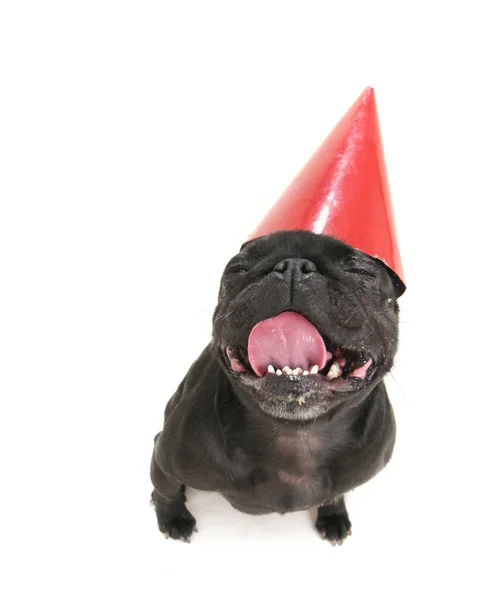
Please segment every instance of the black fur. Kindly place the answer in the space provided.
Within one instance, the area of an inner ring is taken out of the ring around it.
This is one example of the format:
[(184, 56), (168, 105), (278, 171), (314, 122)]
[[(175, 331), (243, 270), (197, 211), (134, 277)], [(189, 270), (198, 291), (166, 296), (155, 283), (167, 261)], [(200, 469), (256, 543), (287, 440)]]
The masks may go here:
[[(280, 232), (249, 242), (228, 264), (222, 278), (217, 308), (214, 315), (212, 340), (191, 368), (166, 407), (163, 431), (156, 436), (151, 468), (151, 477), (154, 487), (153, 497), (160, 531), (171, 537), (188, 541), (195, 528), (195, 520), (185, 506), (184, 486), (221, 493), (236, 509), (253, 514), (293, 511), (319, 506), (316, 526), (321, 535), (334, 543), (342, 543), (351, 527), (343, 499), (345, 493), (369, 480), (385, 466), (392, 454), (395, 438), (395, 423), (392, 409), (382, 379), (392, 366), (398, 343), (398, 297), (402, 292), (401, 284), (382, 263), (332, 238), (305, 232)], [(258, 322), (288, 310), (301, 313), (319, 330), (329, 350), (335, 347), (345, 348), (356, 357), (372, 357), (373, 365), (364, 381), (350, 381), (336, 391), (331, 391), (323, 377), (302, 377), (297, 381), (275, 376), (259, 378), (252, 373), (234, 373), (226, 354), (226, 347), (233, 348), (242, 362), (248, 366), (246, 349), (250, 331)]]

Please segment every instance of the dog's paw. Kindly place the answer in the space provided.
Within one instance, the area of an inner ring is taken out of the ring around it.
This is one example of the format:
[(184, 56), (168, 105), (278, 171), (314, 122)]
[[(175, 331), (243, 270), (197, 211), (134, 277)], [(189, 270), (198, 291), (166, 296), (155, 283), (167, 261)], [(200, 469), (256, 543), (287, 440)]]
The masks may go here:
[(317, 518), (316, 523), (316, 527), (322, 538), (330, 541), (333, 546), (342, 545), (348, 535), (352, 535), (351, 523), (347, 515), (343, 514), (332, 514), (328, 515), (322, 515)]
[(157, 518), (159, 530), (163, 533), (166, 539), (171, 538), (177, 540), (181, 540), (187, 543), (190, 543), (190, 539), (193, 533), (198, 531), (195, 518), (190, 513), (185, 506), (180, 512), (171, 514), (157, 508)]

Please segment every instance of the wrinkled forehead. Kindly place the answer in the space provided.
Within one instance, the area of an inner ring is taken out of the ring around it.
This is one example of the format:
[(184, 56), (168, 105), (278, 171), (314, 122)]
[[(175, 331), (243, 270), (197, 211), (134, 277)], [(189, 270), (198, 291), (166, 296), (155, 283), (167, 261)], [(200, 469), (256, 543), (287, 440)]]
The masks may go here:
[(272, 234), (251, 240), (243, 244), (238, 255), (254, 260), (261, 259), (269, 255), (274, 255), (288, 257), (299, 257), (303, 258), (318, 257), (322, 259), (337, 259), (361, 254), (337, 239), (326, 236), (311, 233), (311, 232), (284, 231)]

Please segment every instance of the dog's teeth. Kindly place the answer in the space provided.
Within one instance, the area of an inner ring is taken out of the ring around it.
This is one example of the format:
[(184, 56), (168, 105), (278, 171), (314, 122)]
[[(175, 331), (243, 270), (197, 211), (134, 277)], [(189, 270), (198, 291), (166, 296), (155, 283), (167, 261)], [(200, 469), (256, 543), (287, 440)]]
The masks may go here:
[(305, 370), (304, 370), (302, 374), (305, 376), (309, 375), (309, 371)]
[(282, 372), (287, 375), (291, 375), (292, 373), (292, 369), (290, 367), (286, 366), (282, 369)]
[(329, 379), (334, 379), (340, 377), (342, 374), (342, 370), (341, 366), (337, 363), (334, 363), (331, 367), (327, 375), (328, 380)]
[(310, 374), (317, 374), (318, 372), (318, 367), (319, 366), (316, 365), (312, 366), (310, 370)]
[(272, 365), (268, 365), (267, 369), (268, 373), (275, 373), (275, 369)]
[(277, 375), (280, 376), (282, 375), (282, 371), (279, 369), (277, 369), (276, 372)]
[(292, 374), (294, 375), (298, 375), (298, 376), (302, 374), (303, 372), (303, 371), (300, 367), (293, 369)]

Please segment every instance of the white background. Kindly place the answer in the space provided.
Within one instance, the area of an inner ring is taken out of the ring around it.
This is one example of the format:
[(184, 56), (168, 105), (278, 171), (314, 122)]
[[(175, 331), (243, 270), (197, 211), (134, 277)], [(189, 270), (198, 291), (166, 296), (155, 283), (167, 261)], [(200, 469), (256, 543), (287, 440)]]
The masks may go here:
[[(458, 592), (474, 598), (493, 598), (492, 462), (493, 458), (493, 282), (494, 122), (493, 27), (488, 2), (150, 2), (6, 2), (0, 7), (0, 276), (1, 296), (0, 537), (3, 598), (99, 598), (196, 597), (326, 597), (435, 598)], [(354, 535), (342, 548), (333, 548), (316, 535), (310, 513), (254, 517), (237, 513), (217, 494), (191, 493), (189, 505), (201, 529), (189, 546), (162, 539), (148, 504), (151, 486), (147, 475), (153, 436), (161, 427), (164, 405), (207, 340), (220, 276), (225, 264), (324, 137), (367, 84), (375, 87), (408, 287), (402, 302), (402, 345), (389, 386), (399, 425), (397, 449), (390, 467), (348, 499)]]

